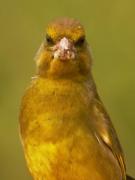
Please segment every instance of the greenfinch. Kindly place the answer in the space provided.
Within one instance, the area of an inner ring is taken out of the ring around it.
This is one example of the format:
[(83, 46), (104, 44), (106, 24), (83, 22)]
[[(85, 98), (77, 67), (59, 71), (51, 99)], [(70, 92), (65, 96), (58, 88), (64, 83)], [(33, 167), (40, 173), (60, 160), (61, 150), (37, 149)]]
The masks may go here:
[(130, 177), (126, 177), (126, 170), (124, 157), (122, 149), (115, 130), (102, 102), (98, 94), (92, 74), (92, 59), (89, 46), (86, 39), (84, 27), (76, 20), (68, 18), (60, 18), (50, 23), (47, 28), (45, 38), (36, 56), (36, 63), (37, 71), (25, 93), (22, 99), (20, 115), (20, 130), (25, 156), (29, 170), (34, 179), (35, 180), (123, 180), (130, 179)]

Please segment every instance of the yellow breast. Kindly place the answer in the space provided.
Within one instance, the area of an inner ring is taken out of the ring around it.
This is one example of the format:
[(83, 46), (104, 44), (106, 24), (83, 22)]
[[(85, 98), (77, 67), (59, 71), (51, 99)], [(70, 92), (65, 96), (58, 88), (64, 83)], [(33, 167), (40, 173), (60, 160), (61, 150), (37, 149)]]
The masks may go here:
[[(35, 180), (89, 180), (89, 177), (99, 180), (109, 180), (106, 178), (110, 175), (102, 172), (104, 171), (111, 172), (106, 170), (109, 168), (112, 168), (112, 163), (115, 163), (109, 161), (104, 148), (102, 148), (98, 141), (94, 137), (95, 135), (91, 123), (90, 117), (91, 104), (93, 96), (86, 84), (80, 84), (79, 82), (75, 82), (67, 80), (56, 81), (54, 80), (47, 80), (40, 78), (33, 81), (31, 86), (26, 92), (23, 99), (21, 112), (20, 119), (22, 140), (23, 140), (25, 155), (27, 162), (29, 168)], [(101, 163), (97, 164), (97, 157), (101, 159)], [(101, 166), (107, 167), (102, 170)]]

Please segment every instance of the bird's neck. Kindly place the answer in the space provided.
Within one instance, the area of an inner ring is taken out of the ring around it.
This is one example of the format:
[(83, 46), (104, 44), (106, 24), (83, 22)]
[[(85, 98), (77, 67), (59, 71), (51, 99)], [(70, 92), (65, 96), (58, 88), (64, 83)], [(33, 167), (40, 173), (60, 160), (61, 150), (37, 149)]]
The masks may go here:
[(81, 75), (69, 77), (61, 77), (47, 76), (46, 74), (46, 76), (42, 74), (39, 74), (33, 78), (37, 79), (38, 82), (40, 82), (46, 86), (53, 83), (54, 87), (58, 85), (59, 87), (64, 86), (73, 86), (74, 88), (74, 84), (77, 88), (78, 85), (84, 87), (85, 89), (85, 87), (89, 89), (89, 92), (93, 92), (93, 95), (98, 98), (98, 95), (94, 79), (93, 78), (92, 73), (90, 73), (86, 75)]
[(42, 71), (38, 71), (37, 74), (38, 75), (34, 77), (36, 77), (46, 80), (63, 81), (67, 81), (78, 82), (83, 83), (87, 81), (88, 82), (92, 82), (94, 83), (92, 74), (90, 73), (92, 72), (90, 72), (86, 74), (79, 74), (77, 73), (73, 74), (69, 74), (58, 76), (57, 74), (55, 75), (56, 74), (51, 75), (53, 74), (48, 74)]

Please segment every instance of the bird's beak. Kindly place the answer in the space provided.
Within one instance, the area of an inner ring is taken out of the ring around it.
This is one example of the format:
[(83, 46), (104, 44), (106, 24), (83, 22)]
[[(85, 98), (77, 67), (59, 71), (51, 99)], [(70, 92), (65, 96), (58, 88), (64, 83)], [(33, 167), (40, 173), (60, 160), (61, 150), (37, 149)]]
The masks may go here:
[(75, 59), (76, 50), (73, 44), (68, 38), (64, 37), (59, 41), (57, 43), (53, 48), (53, 53), (54, 59), (59, 59), (64, 61), (66, 60)]

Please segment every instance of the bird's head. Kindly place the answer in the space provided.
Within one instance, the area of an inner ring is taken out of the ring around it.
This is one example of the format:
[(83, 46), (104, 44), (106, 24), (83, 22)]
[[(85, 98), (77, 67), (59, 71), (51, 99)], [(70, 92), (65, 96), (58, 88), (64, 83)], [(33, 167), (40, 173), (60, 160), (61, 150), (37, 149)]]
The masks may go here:
[(90, 54), (88, 45), (86, 41), (85, 32), (83, 26), (77, 20), (66, 18), (61, 18), (50, 23), (46, 31), (45, 39), (40, 48), (37, 54), (36, 59), (38, 70), (38, 74), (44, 76), (55, 78), (66, 78), (78, 76), (85, 76), (89, 74), (90, 72), (92, 62)]

